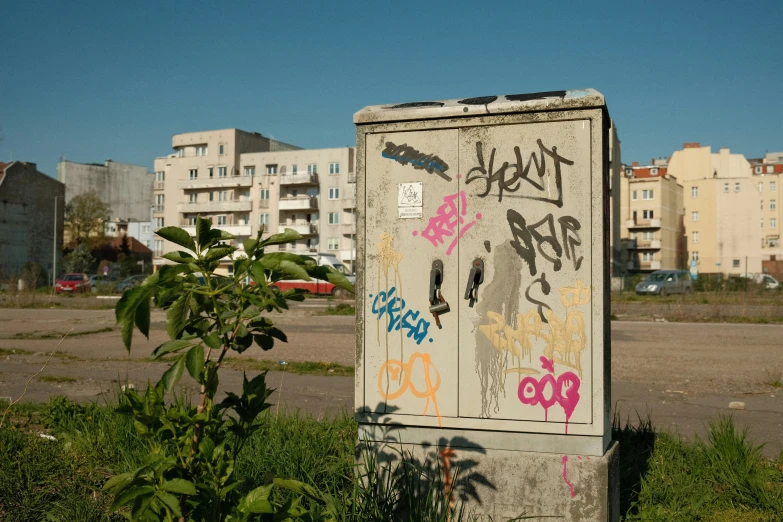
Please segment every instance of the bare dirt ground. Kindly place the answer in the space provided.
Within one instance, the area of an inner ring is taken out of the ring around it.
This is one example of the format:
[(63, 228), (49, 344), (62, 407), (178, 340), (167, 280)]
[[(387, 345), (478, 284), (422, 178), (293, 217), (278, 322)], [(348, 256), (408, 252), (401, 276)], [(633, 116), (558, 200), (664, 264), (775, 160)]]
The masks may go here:
[[(775, 458), (783, 448), (783, 390), (768, 383), (783, 381), (783, 325), (724, 324), (706, 323), (612, 322), (612, 401), (622, 420), (651, 415), (654, 425), (686, 435), (703, 434), (706, 423), (722, 414), (733, 414), (738, 424), (748, 426), (755, 443), (766, 443), (764, 453)], [(166, 339), (164, 314), (153, 311), (150, 341), (135, 331), (133, 349), (130, 355), (123, 348), (112, 310), (58, 309), (0, 309), (0, 397), (19, 398), (31, 376), (39, 371), (62, 335), (73, 329), (40, 376), (30, 383), (25, 401), (45, 401), (51, 395), (63, 395), (82, 400), (99, 400), (112, 397), (119, 383), (130, 382), (138, 386), (158, 379), (166, 364), (147, 360), (152, 350)], [(277, 319), (278, 326), (287, 333), (290, 342), (265, 353), (254, 346), (239, 359), (334, 362), (350, 366), (354, 365), (354, 317), (316, 315), (328, 305), (327, 301), (309, 301)], [(278, 389), (270, 401), (288, 408), (299, 408), (315, 414), (332, 414), (353, 408), (353, 379), (349, 377), (307, 376), (270, 371), (269, 385)], [(224, 369), (220, 388), (237, 390), (242, 380), (242, 370)], [(183, 380), (184, 389), (195, 393), (196, 385), (187, 375)], [(728, 409), (731, 401), (745, 402), (745, 410)]]

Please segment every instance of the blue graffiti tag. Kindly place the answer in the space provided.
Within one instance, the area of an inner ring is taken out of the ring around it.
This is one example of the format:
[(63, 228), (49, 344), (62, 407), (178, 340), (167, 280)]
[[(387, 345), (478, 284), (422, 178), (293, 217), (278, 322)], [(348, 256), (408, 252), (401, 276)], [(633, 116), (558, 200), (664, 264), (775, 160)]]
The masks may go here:
[[(392, 287), (387, 291), (381, 291), (375, 297), (372, 307), (372, 313), (377, 316), (378, 320), (382, 319), (384, 314), (388, 314), (388, 332), (404, 330), (407, 330), (407, 337), (415, 340), (417, 345), (421, 344), (427, 336), (430, 323), (419, 316), (421, 311), (414, 311), (410, 309), (402, 313), (406, 306), (405, 301), (399, 297), (394, 296), (397, 287)], [(371, 293), (369, 297), (374, 297)]]

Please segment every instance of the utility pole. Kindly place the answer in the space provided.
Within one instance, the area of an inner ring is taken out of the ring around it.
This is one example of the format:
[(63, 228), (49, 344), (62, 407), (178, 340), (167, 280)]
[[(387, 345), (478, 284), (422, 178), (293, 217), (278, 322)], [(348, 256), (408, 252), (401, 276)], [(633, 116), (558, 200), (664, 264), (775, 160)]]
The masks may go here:
[(52, 281), (52, 286), (53, 288), (56, 282), (57, 264), (57, 227), (58, 223), (57, 216), (57, 207), (58, 209), (57, 201), (58, 197), (55, 195), (54, 202), (54, 233), (53, 248)]

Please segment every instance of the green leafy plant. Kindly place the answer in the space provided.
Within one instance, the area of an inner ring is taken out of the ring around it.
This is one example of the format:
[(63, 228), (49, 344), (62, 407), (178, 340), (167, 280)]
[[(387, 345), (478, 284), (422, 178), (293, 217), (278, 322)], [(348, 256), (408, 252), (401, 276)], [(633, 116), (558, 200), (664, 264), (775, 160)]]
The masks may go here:
[[(212, 228), (209, 220), (197, 218), (195, 239), (178, 227), (164, 227), (157, 235), (186, 249), (163, 255), (174, 264), (164, 266), (138, 286), (125, 292), (115, 308), (125, 347), (130, 350), (134, 325), (148, 338), (152, 303), (165, 310), (169, 339), (153, 351), (153, 357), (176, 356), (157, 384), (141, 392), (126, 390), (117, 411), (132, 417), (138, 433), (149, 442), (150, 454), (139, 469), (112, 477), (103, 488), (113, 495), (112, 511), (119, 510), (132, 520), (147, 521), (189, 520), (200, 521), (301, 520), (335, 520), (334, 500), (303, 483), (271, 477), (254, 490), (236, 475), (236, 459), (246, 441), (264, 427), (258, 416), (271, 405), (265, 401), (273, 391), (266, 387), (265, 371), (249, 381), (245, 375), (241, 396), (229, 391), (221, 402), (215, 402), (219, 370), (228, 351), (242, 353), (254, 343), (264, 350), (272, 349), (276, 340), (287, 342), (285, 334), (273, 325), (267, 314), (286, 311), (288, 300), (303, 301), (306, 291), (295, 289), (282, 292), (272, 284), (281, 279), (322, 279), (352, 292), (348, 279), (329, 266), (319, 266), (312, 258), (285, 252), (265, 253), (266, 247), (294, 242), (302, 237), (292, 229), (264, 238), (262, 227), (255, 239), (244, 240), (244, 256), (235, 256), (238, 248), (228, 243), (235, 238), (227, 232)], [(200, 384), (200, 400), (195, 408), (183, 400), (165, 401), (186, 371)], [(279, 506), (269, 498), (274, 487), (286, 488), (299, 494)], [(227, 277), (216, 273), (222, 259), (230, 257), (234, 273)]]

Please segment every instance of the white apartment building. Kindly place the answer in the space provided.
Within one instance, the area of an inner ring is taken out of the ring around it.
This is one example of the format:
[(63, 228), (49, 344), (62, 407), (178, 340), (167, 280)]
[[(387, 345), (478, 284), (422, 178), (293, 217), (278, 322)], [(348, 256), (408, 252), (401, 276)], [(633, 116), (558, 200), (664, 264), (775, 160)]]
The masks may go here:
[[(334, 253), (352, 270), (355, 258), (355, 192), (354, 147), (306, 150), (267, 138), (258, 133), (251, 133), (235, 129), (176, 134), (172, 139), (173, 154), (155, 160), (154, 209), (154, 229), (172, 225), (182, 227), (194, 236), (196, 216), (211, 218), (214, 225), (236, 236), (235, 245), (241, 249), (244, 239), (255, 236), (263, 224), (266, 235), (293, 228), (304, 237), (294, 245), (282, 245), (276, 248), (302, 254), (322, 252)], [(180, 247), (158, 238), (154, 241), (155, 265), (168, 263), (161, 255)], [(231, 267), (226, 259), (225, 269), (228, 273)]]

